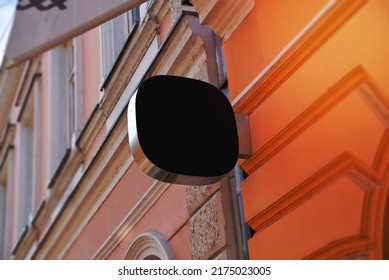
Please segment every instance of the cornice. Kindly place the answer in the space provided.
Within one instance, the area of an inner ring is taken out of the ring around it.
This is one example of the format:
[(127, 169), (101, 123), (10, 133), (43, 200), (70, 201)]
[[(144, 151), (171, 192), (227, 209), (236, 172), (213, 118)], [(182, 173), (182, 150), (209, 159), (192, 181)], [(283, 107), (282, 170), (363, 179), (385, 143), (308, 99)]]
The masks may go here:
[(330, 3), (321, 11), (317, 15), (314, 19), (297, 34), (285, 47), (248, 85), (232, 102), (234, 111), (244, 114), (250, 114), (271, 96), (284, 82), (287, 79), (305, 63), (324, 43), (329, 38), (346, 22), (346, 20), (361, 8), (365, 4), (367, 0), (343, 0), (339, 1), (334, 1)]
[(230, 36), (240, 24), (253, 8), (255, 5), (255, 0), (193, 0), (190, 2), (194, 5), (195, 9), (199, 14), (201, 24), (207, 25), (222, 38), (226, 41)]

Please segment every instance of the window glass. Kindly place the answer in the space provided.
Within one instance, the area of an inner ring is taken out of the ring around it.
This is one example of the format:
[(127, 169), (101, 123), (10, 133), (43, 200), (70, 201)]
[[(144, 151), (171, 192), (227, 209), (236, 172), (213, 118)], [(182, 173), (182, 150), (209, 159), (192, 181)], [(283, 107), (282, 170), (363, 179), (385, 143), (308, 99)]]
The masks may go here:
[(103, 79), (107, 78), (109, 74), (120, 54), (123, 48), (126, 43), (128, 38), (136, 28), (140, 20), (140, 7), (135, 7), (135, 8), (107, 22), (100, 27), (101, 41), (101, 45), (102, 61), (101, 70)]

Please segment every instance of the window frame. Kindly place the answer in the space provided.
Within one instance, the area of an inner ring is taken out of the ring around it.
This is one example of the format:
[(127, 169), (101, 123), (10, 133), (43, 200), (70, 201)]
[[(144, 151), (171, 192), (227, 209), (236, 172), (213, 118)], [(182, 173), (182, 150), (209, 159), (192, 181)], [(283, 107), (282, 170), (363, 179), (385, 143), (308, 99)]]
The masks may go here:
[(28, 91), (22, 104), (17, 120), (18, 138), (17, 153), (16, 160), (19, 167), (17, 170), (18, 174), (16, 179), (18, 211), (17, 210), (16, 233), (20, 234), (25, 226), (29, 221), (32, 214), (37, 208), (40, 196), (40, 187), (39, 183), (40, 165), (35, 163), (40, 161), (40, 121), (41, 77), (41, 73), (35, 73), (30, 82)]
[(122, 53), (135, 31), (139, 25), (141, 19), (140, 16), (140, 7), (138, 6), (105, 23), (100, 26), (100, 42), (101, 64), (101, 69), (102, 85), (108, 80), (112, 72), (116, 65), (116, 63), (121, 56)]
[(49, 54), (49, 72), (50, 70), (49, 89), (50, 94), (48, 103), (49, 125), (49, 138), (48, 169), (47, 188), (51, 188), (53, 181), (61, 168), (68, 158), (71, 151), (76, 148), (76, 141), (82, 129), (82, 72), (82, 46), (81, 38), (77, 37), (51, 50)]
[(173, 250), (168, 240), (159, 232), (154, 230), (150, 230), (139, 235), (131, 244), (125, 256), (126, 260), (173, 260), (175, 259)]

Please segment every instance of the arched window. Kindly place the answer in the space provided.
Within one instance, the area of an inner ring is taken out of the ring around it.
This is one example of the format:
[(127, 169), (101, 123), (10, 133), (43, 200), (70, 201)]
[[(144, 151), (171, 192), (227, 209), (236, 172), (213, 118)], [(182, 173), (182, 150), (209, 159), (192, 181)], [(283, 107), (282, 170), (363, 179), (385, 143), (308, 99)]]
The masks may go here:
[(173, 251), (170, 245), (164, 236), (160, 233), (156, 231), (149, 231), (142, 234), (135, 239), (131, 245), (126, 255), (125, 259), (130, 260), (165, 260), (174, 259)]

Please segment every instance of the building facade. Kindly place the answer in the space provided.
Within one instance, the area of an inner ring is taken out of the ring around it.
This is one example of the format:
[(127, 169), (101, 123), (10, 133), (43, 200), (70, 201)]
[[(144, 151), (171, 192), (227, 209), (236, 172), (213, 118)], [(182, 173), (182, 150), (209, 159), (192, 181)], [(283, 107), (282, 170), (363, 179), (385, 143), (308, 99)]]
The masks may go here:
[[(389, 84), (386, 78), (389, 58), (385, 47), (389, 40), (387, 33), (389, 5), (385, 0), (325, 0), (321, 1), (219, 0), (164, 1), (154, 0), (146, 3), (58, 47), (13, 68), (0, 71), (0, 257), (7, 259), (328, 259), (389, 259), (389, 216), (387, 162), (387, 121)], [(133, 160), (128, 142), (126, 107), (130, 98), (141, 82), (148, 77), (165, 74), (189, 77), (205, 81), (221, 89), (229, 98), (235, 112), (247, 117), (250, 132), (242, 141), (252, 149), (238, 160), (237, 167), (220, 182), (209, 186), (184, 186), (159, 182), (142, 173)]]

